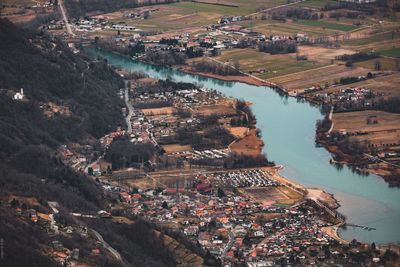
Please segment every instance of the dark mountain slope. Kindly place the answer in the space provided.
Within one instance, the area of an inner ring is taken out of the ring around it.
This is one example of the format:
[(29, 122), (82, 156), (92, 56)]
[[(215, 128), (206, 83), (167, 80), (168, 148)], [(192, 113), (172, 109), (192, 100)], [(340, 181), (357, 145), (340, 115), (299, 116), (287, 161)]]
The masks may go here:
[[(52, 241), (60, 241), (66, 250), (79, 249), (79, 258), (88, 266), (141, 266), (141, 262), (146, 262), (147, 266), (164, 266), (171, 261), (164, 249), (153, 255), (148, 247), (143, 247), (143, 239), (153, 242), (152, 227), (138, 236), (126, 236), (124, 232), (112, 227), (107, 232), (123, 249), (124, 262), (119, 262), (106, 250), (98, 245), (97, 239), (90, 235), (83, 237), (76, 231), (85, 223), (70, 215), (71, 211), (87, 214), (95, 214), (101, 209), (108, 209), (110, 196), (104, 194), (99, 184), (81, 173), (76, 172), (64, 164), (57, 155), (56, 150), (60, 145), (72, 142), (84, 144), (88, 141), (92, 142), (110, 131), (114, 130), (124, 122), (121, 112), (122, 103), (117, 94), (123, 83), (119, 76), (103, 62), (91, 63), (74, 54), (58, 40), (43, 34), (20, 29), (4, 19), (0, 21), (0, 237), (4, 242), (4, 256), (0, 261), (0, 266), (63, 266), (54, 261)], [(62, 234), (49, 234), (50, 228), (42, 225), (45, 220), (41, 219), (36, 223), (31, 220), (31, 208), (46, 215), (52, 213), (48, 201), (58, 202), (60, 213), (54, 215)], [(13, 96), (22, 86), (25, 96), (23, 100), (14, 100)], [(69, 112), (49, 112), (49, 102)], [(74, 233), (66, 235), (63, 229), (67, 226), (74, 227)], [(92, 251), (98, 248), (102, 252), (94, 256)], [(103, 219), (91, 219), (101, 225)]]

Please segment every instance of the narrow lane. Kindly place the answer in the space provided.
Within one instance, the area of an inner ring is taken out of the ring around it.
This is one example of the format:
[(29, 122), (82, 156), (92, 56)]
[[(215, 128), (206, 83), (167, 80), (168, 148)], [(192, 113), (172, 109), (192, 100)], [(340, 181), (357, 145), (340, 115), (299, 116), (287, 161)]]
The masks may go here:
[(72, 36), (76, 36), (75, 35), (72, 30), (68, 20), (68, 18), (65, 11), (63, 4), (63, 1), (61, 0), (59, 0), (58, 3), (59, 6), (63, 17), (64, 23), (65, 21), (65, 26), (68, 34)]

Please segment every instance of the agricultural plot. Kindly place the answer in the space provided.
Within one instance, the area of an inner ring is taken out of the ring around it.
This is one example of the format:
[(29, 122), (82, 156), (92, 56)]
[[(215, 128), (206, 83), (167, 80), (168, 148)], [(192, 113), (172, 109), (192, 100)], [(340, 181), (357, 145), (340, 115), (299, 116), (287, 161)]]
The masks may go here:
[[(248, 73), (255, 72), (252, 74), (263, 79), (267, 79), (291, 73), (317, 68), (326, 65), (309, 60), (297, 61), (295, 54), (272, 55), (252, 49), (231, 49), (223, 52), (221, 56), (217, 57), (218, 60), (225, 62), (239, 62), (241, 70)], [(258, 69), (265, 69), (259, 73)]]
[(345, 32), (354, 30), (358, 28), (359, 27), (354, 25), (348, 24), (342, 24), (324, 21), (318, 20), (298, 20), (296, 23), (307, 26), (317, 27), (325, 29), (330, 29), (339, 31), (343, 31)]
[(296, 6), (303, 7), (313, 8), (317, 8), (319, 9), (323, 7), (327, 4), (334, 4), (338, 2), (331, 0), (307, 0), (309, 1), (305, 1), (298, 4), (296, 4)]
[(378, 51), (381, 55), (389, 57), (396, 57), (400, 58), (400, 44), (399, 47), (394, 47), (386, 50), (382, 50)]
[[(368, 134), (351, 136), (351, 140), (356, 140), (362, 143), (368, 142), (378, 147), (386, 147), (400, 144), (400, 114), (396, 114), (379, 111), (361, 111), (357, 112), (334, 113), (333, 118), (335, 130), (344, 129), (348, 132), (364, 132)], [(374, 116), (375, 123), (371, 124), (368, 124), (368, 119)]]
[(255, 12), (260, 9), (268, 8), (284, 4), (286, 4), (286, 0), (254, 0), (250, 1), (246, 0), (221, 0), (223, 1), (215, 0), (200, 0), (195, 2), (181, 2), (170, 4), (172, 5), (189, 9), (196, 12), (217, 13), (221, 15), (221, 16), (226, 15), (247, 15)]
[[(159, 9), (151, 13), (148, 19), (144, 19), (124, 18), (124, 12), (120, 11), (101, 15), (110, 19), (110, 21), (117, 23), (124, 20), (128, 25), (137, 27), (144, 30), (163, 31), (168, 31), (181, 29), (191, 27), (196, 27), (205, 25), (209, 23), (216, 22), (221, 14), (213, 12), (208, 13), (195, 11), (184, 7), (177, 6), (170, 4), (172, 5), (165, 5), (153, 6)], [(134, 9), (130, 11), (136, 10)]]
[[(368, 32), (367, 36), (360, 38), (352, 38), (348, 40), (341, 42), (341, 47), (349, 49), (354, 49), (360, 51), (382, 50), (383, 51), (392, 49), (399, 46), (398, 44), (400, 41), (400, 32), (391, 27), (387, 27), (389, 28), (375, 29)], [(399, 25), (396, 26), (399, 27)]]
[(194, 111), (197, 115), (207, 116), (212, 115), (233, 115), (237, 114), (237, 112), (234, 108), (230, 106), (217, 104), (218, 105), (205, 105), (197, 107), (196, 108)]
[(255, 31), (260, 32), (266, 35), (295, 35), (299, 33), (307, 34), (308, 36), (315, 37), (330, 35), (334, 34), (334, 30), (327, 28), (324, 29), (312, 26), (308, 26), (295, 23), (288, 22), (266, 21), (258, 20), (248, 22), (244, 25), (247, 25)]
[[(349, 132), (357, 132), (355, 131), (370, 132), (385, 131), (389, 130), (400, 129), (400, 114), (397, 114), (380, 111), (359, 111), (355, 112), (349, 112), (335, 113), (333, 114), (334, 128), (336, 130), (341, 129), (345, 129)], [(367, 119), (372, 116), (375, 116), (377, 123), (372, 124), (368, 124)]]
[(376, 70), (376, 66), (377, 62), (379, 62), (381, 71), (399, 71), (400, 69), (400, 59), (398, 58), (381, 57), (377, 59), (366, 60), (368, 61), (363, 61), (355, 63), (355, 65), (361, 67), (366, 68), (372, 70)]
[(323, 67), (316, 69), (290, 74), (271, 79), (269, 80), (282, 86), (289, 91), (297, 91), (312, 87), (318, 85), (322, 87), (327, 83), (331, 83), (337, 81), (343, 77), (349, 77), (354, 76), (356, 77), (366, 75), (370, 70), (364, 68), (358, 67), (347, 67), (343, 65), (328, 65), (330, 66)]
[(141, 110), (146, 116), (159, 115), (173, 114), (176, 111), (174, 107), (163, 107), (161, 108), (157, 108), (143, 109)]

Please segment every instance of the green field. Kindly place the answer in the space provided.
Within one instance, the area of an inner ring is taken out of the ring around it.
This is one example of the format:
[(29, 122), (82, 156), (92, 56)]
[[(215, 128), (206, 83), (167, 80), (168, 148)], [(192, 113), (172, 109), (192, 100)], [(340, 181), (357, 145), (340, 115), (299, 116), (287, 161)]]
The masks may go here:
[(400, 57), (400, 44), (399, 47), (394, 47), (390, 49), (384, 50), (379, 51), (380, 54), (384, 56), (393, 57)]
[(316, 27), (328, 29), (343, 31), (351, 31), (357, 29), (358, 27), (354, 25), (342, 24), (328, 22), (324, 21), (316, 20), (298, 20), (297, 23), (303, 25)]

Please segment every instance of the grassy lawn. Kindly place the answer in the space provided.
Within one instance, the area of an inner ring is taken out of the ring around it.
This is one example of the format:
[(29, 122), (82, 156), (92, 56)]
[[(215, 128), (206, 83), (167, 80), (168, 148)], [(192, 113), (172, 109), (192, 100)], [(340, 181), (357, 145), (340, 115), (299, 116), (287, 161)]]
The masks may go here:
[(350, 31), (358, 28), (358, 27), (354, 25), (342, 24), (328, 22), (324, 21), (316, 20), (298, 20), (297, 23), (303, 25), (317, 27), (335, 30), (344, 31)]
[(316, 68), (323, 66), (323, 64), (317, 63), (313, 61), (305, 60), (307, 61), (297, 61), (294, 54), (272, 55), (265, 53), (252, 49), (233, 49), (222, 52), (224, 53), (216, 59), (226, 62), (239, 62), (241, 69), (246, 72), (253, 71), (263, 67), (268, 72), (260, 74), (254, 74), (258, 77), (265, 79), (306, 70)]
[(400, 46), (398, 47), (394, 47), (390, 49), (384, 50), (379, 51), (380, 54), (384, 56), (393, 57), (400, 57)]

